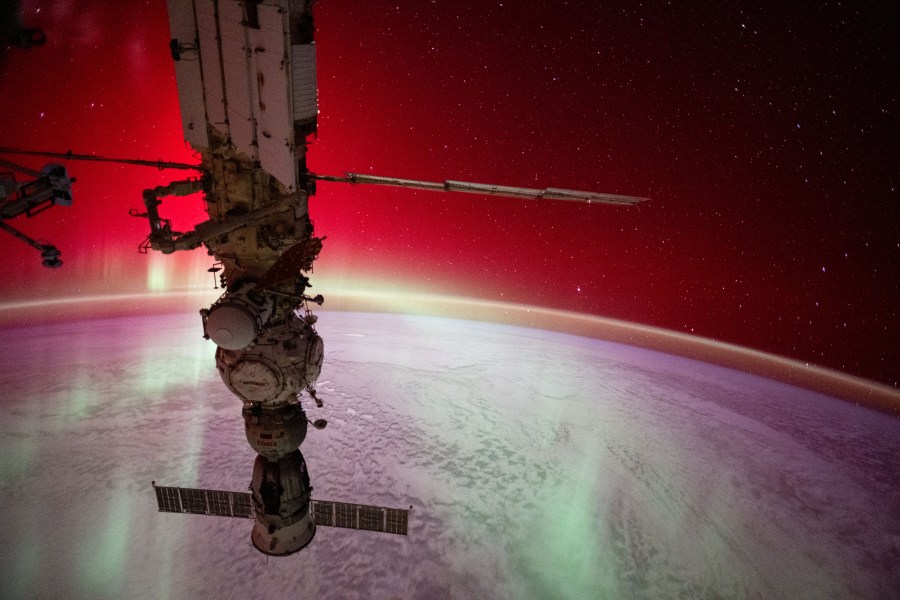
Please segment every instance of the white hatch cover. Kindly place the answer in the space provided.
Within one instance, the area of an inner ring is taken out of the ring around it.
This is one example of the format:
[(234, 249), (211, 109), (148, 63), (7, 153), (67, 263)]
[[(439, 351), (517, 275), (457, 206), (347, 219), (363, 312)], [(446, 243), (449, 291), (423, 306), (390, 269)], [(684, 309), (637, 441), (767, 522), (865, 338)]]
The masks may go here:
[(207, 334), (216, 345), (228, 350), (235, 350), (247, 347), (257, 337), (257, 319), (239, 304), (233, 303), (213, 306), (207, 318), (206, 327)]

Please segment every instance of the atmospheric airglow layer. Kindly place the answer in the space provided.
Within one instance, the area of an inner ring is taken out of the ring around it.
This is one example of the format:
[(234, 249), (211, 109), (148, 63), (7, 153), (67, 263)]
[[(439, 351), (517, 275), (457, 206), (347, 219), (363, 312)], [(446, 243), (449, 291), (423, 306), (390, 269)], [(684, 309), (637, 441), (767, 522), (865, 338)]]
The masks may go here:
[[(518, 304), (398, 291), (394, 284), (374, 292), (378, 284), (364, 281), (358, 290), (326, 279), (322, 287), (329, 290), (324, 310), (319, 311), (325, 319), (330, 311), (378, 312), (433, 316), (509, 324), (561, 332), (611, 341), (704, 361), (811, 389), (892, 414), (900, 415), (900, 392), (890, 387), (815, 365), (702, 337), (645, 325), (579, 313)], [(0, 304), (0, 325), (9, 326), (61, 320), (65, 318), (80, 319), (164, 312), (168, 313), (189, 312), (214, 300), (218, 294), (211, 290), (198, 291), (100, 296)]]

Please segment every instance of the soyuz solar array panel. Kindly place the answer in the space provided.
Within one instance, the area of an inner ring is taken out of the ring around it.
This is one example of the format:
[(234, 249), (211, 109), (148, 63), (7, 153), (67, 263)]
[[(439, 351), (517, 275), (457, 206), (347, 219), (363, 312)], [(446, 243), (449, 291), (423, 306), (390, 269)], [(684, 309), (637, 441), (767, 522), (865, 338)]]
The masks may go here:
[[(168, 512), (244, 518), (254, 518), (251, 494), (244, 492), (237, 492), (191, 488), (155, 486), (159, 512)], [(313, 519), (317, 526), (327, 526), (406, 535), (408, 527), (408, 510), (322, 500), (311, 500), (310, 509)]]
[(250, 493), (188, 488), (154, 486), (160, 512), (169, 512), (245, 518), (253, 518)]
[(329, 501), (313, 500), (311, 509), (316, 525), (330, 526), (406, 535), (408, 526), (408, 510)]

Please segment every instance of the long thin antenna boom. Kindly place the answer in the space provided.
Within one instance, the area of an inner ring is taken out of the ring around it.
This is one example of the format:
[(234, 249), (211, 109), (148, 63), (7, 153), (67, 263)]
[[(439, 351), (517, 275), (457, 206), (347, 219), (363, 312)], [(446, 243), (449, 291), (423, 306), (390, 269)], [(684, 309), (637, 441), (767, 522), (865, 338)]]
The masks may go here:
[(11, 154), (40, 156), (52, 158), (57, 158), (65, 160), (77, 160), (101, 162), (110, 162), (155, 167), (161, 170), (165, 169), (200, 170), (203, 168), (199, 165), (158, 160), (154, 161), (150, 160), (111, 158), (85, 154), (75, 154), (70, 151), (64, 153), (26, 150), (7, 148), (0, 148), (0, 154)]
[(356, 184), (368, 184), (401, 187), (441, 192), (458, 192), (535, 199), (562, 200), (590, 203), (600, 203), (624, 205), (632, 205), (648, 200), (648, 198), (553, 188), (537, 189), (456, 181), (431, 182), (353, 173), (348, 173), (343, 177), (320, 175), (309, 173), (310, 177), (318, 180)]
[(57, 268), (62, 266), (62, 261), (60, 258), (60, 252), (54, 245), (40, 243), (5, 223), (0, 220), (0, 229), (9, 233), (18, 239), (38, 250), (41, 254), (43, 266), (50, 268)]

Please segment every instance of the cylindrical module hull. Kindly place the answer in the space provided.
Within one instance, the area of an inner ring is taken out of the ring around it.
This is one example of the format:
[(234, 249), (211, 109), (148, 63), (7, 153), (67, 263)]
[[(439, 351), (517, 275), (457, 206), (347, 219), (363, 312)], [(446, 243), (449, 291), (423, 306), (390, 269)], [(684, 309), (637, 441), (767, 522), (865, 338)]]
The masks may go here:
[(298, 552), (310, 543), (314, 537), (316, 529), (315, 524), (308, 512), (298, 521), (290, 525), (282, 526), (270, 533), (272, 527), (257, 518), (251, 533), (251, 540), (254, 546), (262, 553), (275, 556), (283, 556)]

